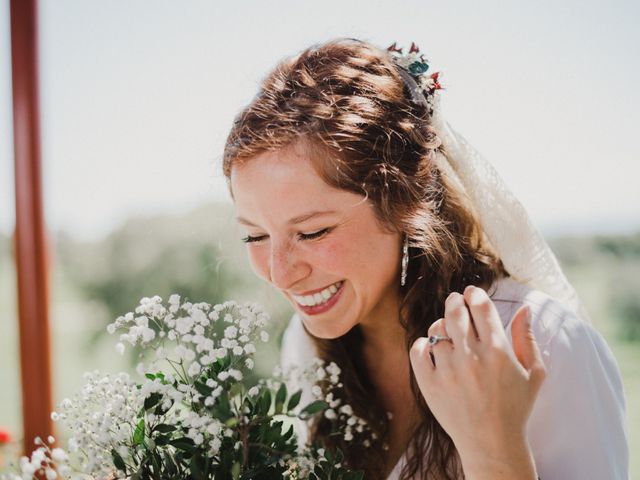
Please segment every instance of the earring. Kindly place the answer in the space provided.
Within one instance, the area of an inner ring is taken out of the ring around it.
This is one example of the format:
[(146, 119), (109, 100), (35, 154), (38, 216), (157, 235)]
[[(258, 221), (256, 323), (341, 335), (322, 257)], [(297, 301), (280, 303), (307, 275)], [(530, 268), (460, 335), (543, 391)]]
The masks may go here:
[(405, 234), (404, 236), (403, 253), (401, 265), (401, 286), (405, 286), (409, 259), (408, 252), (408, 235)]

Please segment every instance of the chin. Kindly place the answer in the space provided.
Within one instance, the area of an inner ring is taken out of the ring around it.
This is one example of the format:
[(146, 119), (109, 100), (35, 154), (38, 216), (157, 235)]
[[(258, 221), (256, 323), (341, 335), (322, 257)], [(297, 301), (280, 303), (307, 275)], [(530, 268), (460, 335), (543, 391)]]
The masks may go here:
[(307, 331), (312, 335), (317, 338), (329, 340), (338, 338), (343, 336), (351, 330), (354, 325), (350, 323), (350, 324), (339, 325), (335, 324), (326, 324), (321, 320), (313, 318), (310, 318), (302, 313), (298, 313)]

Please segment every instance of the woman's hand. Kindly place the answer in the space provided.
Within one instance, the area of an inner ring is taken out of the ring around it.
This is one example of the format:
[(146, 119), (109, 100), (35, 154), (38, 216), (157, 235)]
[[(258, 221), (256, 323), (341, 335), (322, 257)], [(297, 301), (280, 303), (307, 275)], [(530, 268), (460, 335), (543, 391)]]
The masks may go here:
[(437, 321), (429, 328), (428, 335), (448, 335), (453, 342), (441, 341), (431, 348), (425, 337), (418, 338), (412, 346), (410, 353), (411, 364), (419, 386), (427, 404), (441, 425), (453, 440), (461, 457), (466, 478), (535, 478), (535, 470), (526, 438), (526, 424), (539, 389), (545, 377), (545, 368), (530, 323), (528, 307), (521, 307), (512, 318), (512, 348), (507, 338), (497, 310), (485, 291), (469, 285), (462, 295), (454, 291), (445, 302), (445, 317)]

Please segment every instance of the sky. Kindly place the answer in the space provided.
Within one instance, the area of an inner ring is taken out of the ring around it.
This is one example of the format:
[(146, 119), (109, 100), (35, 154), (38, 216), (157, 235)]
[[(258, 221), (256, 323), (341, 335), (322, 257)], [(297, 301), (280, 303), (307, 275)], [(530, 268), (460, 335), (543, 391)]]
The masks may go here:
[[(293, 55), (312, 44), (340, 36), (357, 37), (385, 47), (396, 41), (407, 48), (413, 40), (443, 77), (443, 114), (493, 165), (526, 208), (535, 224), (544, 234), (620, 233), (640, 231), (640, 145), (636, 139), (640, 116), (640, 68), (630, 52), (640, 44), (640, 3), (629, 0), (597, 1), (415, 1), (287, 1), (40, 0), (40, 77), (45, 209), (48, 227), (86, 240), (99, 239), (132, 215), (178, 214), (210, 201), (230, 202), (219, 166), (225, 139), (235, 114), (254, 97), (261, 79), (283, 57)], [(14, 209), (9, 18), (9, 0), (0, 0), (0, 155), (0, 231), (10, 234), (14, 224)]]

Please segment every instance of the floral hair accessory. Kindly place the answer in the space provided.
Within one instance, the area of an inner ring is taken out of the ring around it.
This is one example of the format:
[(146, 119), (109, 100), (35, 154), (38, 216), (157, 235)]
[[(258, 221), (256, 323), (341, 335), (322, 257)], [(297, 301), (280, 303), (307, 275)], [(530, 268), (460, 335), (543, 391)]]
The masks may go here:
[(432, 113), (436, 94), (437, 91), (443, 89), (439, 79), (441, 72), (427, 73), (429, 69), (429, 62), (412, 41), (409, 51), (406, 55), (402, 53), (402, 48), (398, 48), (395, 41), (387, 50), (396, 64), (402, 69), (400, 71), (411, 92), (412, 99), (418, 103), (424, 103), (418, 95), (421, 94), (425, 97)]

